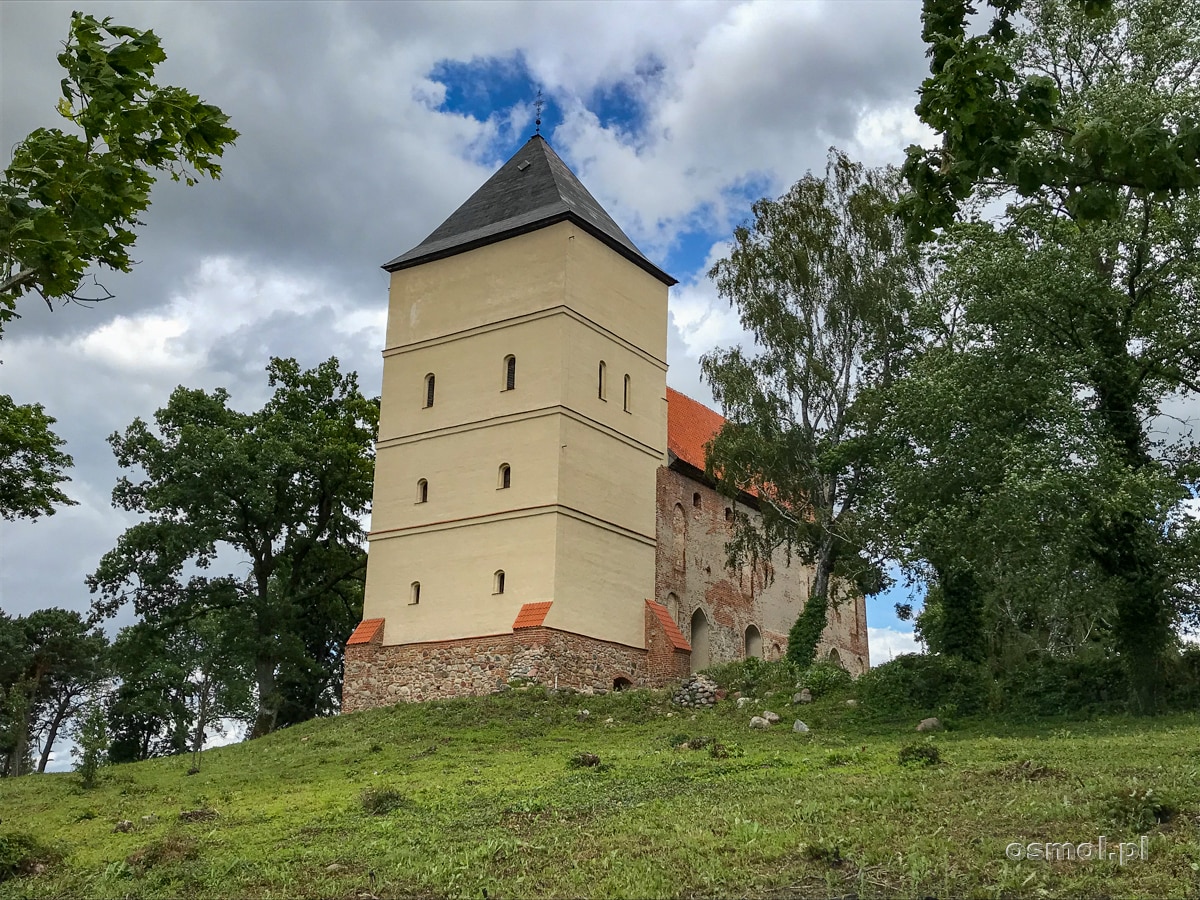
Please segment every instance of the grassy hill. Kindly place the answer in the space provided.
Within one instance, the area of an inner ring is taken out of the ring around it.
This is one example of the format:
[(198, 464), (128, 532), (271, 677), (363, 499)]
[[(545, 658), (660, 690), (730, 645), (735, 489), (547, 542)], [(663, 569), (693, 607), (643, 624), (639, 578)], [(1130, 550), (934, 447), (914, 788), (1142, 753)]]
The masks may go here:
[[(1194, 895), (1200, 868), (1200, 726), (1194, 717), (1063, 721), (1026, 728), (977, 720), (925, 739), (914, 732), (915, 720), (879, 725), (834, 697), (794, 709), (783, 694), (764, 699), (784, 720), (766, 733), (748, 729), (750, 710), (737, 710), (730, 699), (694, 716), (670, 706), (668, 695), (641, 692), (590, 698), (536, 689), (476, 699), (405, 706), (303, 724), (254, 742), (207, 751), (199, 774), (188, 776), (188, 757), (106, 768), (100, 787), (84, 792), (75, 775), (45, 775), (0, 782), (0, 868), (22, 856), (18, 874), (0, 883), (0, 897), (518, 897), (833, 896)], [(1006, 845), (1034, 841), (1134, 841), (1147, 833), (1148, 860), (1009, 860)], [(902, 746), (935, 746), (939, 764), (898, 763)], [(813, 728), (809, 735), (792, 732), (798, 714)], [(600, 765), (578, 765), (580, 753), (596, 754)]]

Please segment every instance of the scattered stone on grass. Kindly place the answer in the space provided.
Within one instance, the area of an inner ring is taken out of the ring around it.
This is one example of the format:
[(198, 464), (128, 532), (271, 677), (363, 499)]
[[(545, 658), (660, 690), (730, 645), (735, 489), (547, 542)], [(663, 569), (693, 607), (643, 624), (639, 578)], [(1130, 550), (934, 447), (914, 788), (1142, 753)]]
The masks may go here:
[(766, 719), (769, 724), (773, 725), (778, 723), (782, 718), (776, 713), (766, 709), (762, 714), (762, 718)]
[(800, 720), (796, 720), (792, 730), (797, 733), (808, 733), (810, 730), (806, 723)]
[(941, 730), (943, 726), (938, 718), (934, 717), (922, 719), (915, 729), (919, 732), (929, 732)]
[(129, 820), (122, 820), (117, 822), (113, 829), (114, 833), (128, 833), (134, 830), (134, 823)]
[(595, 767), (600, 765), (600, 758), (597, 754), (582, 752), (578, 752), (571, 757), (569, 761), (569, 765), (574, 768)]
[(748, 705), (754, 702), (753, 698), (747, 697), (737, 697), (736, 704), (738, 709), (743, 709)]
[(813, 699), (811, 689), (805, 688), (793, 695), (792, 702), (794, 705), (811, 703)]
[(755, 716), (750, 719), (749, 727), (753, 729), (765, 730), (769, 728), (771, 723), (765, 718), (761, 716)]
[(845, 701), (845, 705), (848, 707), (857, 707), (857, 700), (852, 698)]

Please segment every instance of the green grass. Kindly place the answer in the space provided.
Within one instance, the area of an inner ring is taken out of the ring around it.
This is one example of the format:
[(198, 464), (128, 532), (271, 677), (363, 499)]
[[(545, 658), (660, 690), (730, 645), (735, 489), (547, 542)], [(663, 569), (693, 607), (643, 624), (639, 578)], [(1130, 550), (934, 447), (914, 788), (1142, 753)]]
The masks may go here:
[[(785, 720), (767, 733), (747, 728), (752, 710), (735, 711), (732, 700), (694, 716), (671, 709), (668, 695), (643, 692), (597, 697), (552, 695), (536, 689), (477, 699), (406, 706), (307, 723), (254, 742), (207, 751), (199, 775), (188, 776), (189, 756), (102, 769), (100, 787), (85, 792), (74, 775), (32, 776), (0, 783), (0, 852), (23, 841), (33, 847), (16, 877), (0, 883), (0, 897), (484, 897), (512, 897), (845, 896), (1194, 896), (1200, 868), (1200, 725), (1194, 717), (1068, 721), (1013, 726), (974, 720), (928, 738), (914, 733), (915, 720), (880, 724), (832, 699), (801, 708), (811, 734), (794, 734), (786, 696), (767, 701)], [(1134, 840), (1149, 834), (1148, 862), (1009, 861), (1004, 852), (1009, 842)], [(937, 748), (940, 764), (899, 764), (901, 748), (928, 741)], [(599, 755), (599, 765), (571, 764), (582, 752)], [(134, 823), (129, 832), (113, 831), (122, 819)]]

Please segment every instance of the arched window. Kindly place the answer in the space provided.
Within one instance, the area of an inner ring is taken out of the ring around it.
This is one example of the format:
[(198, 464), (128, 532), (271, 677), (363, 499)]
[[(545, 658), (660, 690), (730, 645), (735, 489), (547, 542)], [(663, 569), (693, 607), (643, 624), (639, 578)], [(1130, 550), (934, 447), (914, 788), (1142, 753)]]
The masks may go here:
[(749, 658), (753, 657), (758, 658), (762, 658), (763, 654), (762, 640), (760, 631), (756, 626), (751, 625), (746, 629), (745, 636), (745, 657)]
[(504, 463), (499, 467), (498, 480), (498, 489), (506, 489), (511, 487), (511, 469), (508, 463)]
[(692, 502), (693, 508), (700, 509), (702, 504), (701, 495), (698, 491), (693, 494)]
[(631, 378), (627, 373), (624, 377), (623, 388), (623, 407), (624, 411), (629, 412), (630, 396), (630, 390)]
[(435, 375), (431, 373), (425, 377), (425, 409), (434, 406), (435, 392)]
[(678, 623), (679, 622), (680, 606), (678, 597), (673, 591), (667, 595), (665, 604), (672, 619)]
[(497, 570), (494, 574), (493, 594), (503, 594), (505, 591), (505, 572), (502, 570)]
[(831, 648), (828, 653), (827, 657), (828, 661), (841, 668), (845, 668), (842, 662), (840, 654), (837, 648)]
[(708, 620), (702, 608), (697, 608), (691, 617), (690, 630), (692, 651), (691, 656), (691, 666), (693, 673), (705, 668), (710, 664), (709, 634), (710, 628)]
[(415, 581), (411, 583), (410, 592), (410, 598), (409, 605), (418, 605), (420, 601), (421, 586), (419, 582)]
[(613, 681), (613, 691), (618, 692), (627, 690), (633, 687), (631, 680), (622, 676), (616, 676)]
[(426, 479), (420, 479), (417, 483), (417, 492), (416, 503), (425, 503), (428, 499), (428, 483)]
[(606, 364), (603, 360), (599, 362), (598, 373), (598, 398), (601, 400), (606, 400)]
[(510, 391), (515, 389), (516, 377), (516, 363), (515, 356), (509, 355), (504, 359), (504, 390)]

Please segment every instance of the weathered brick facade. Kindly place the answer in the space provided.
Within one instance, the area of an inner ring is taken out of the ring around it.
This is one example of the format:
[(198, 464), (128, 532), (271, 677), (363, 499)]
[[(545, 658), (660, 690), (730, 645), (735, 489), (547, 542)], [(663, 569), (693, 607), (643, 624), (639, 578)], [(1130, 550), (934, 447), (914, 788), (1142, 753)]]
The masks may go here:
[[(772, 562), (773, 579), (767, 585), (762, 567), (731, 572), (726, 565), (726, 547), (735, 506), (738, 514), (758, 515), (749, 505), (734, 503), (698, 478), (699, 473), (678, 459), (670, 467), (659, 468), (657, 482), (657, 514), (656, 599), (667, 608), (692, 646), (693, 668), (742, 659), (751, 654), (773, 659), (783, 656), (787, 648), (787, 634), (809, 595), (813, 572), (794, 558), (789, 565), (782, 552)], [(853, 675), (865, 671), (869, 663), (864, 599), (850, 597), (830, 610), (828, 627), (817, 651), (822, 658), (834, 658)], [(747, 632), (753, 628), (759, 632), (761, 647), (747, 646)]]

